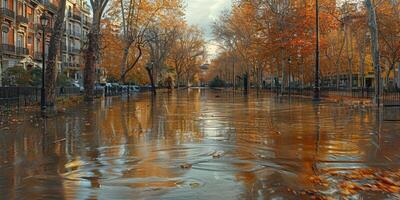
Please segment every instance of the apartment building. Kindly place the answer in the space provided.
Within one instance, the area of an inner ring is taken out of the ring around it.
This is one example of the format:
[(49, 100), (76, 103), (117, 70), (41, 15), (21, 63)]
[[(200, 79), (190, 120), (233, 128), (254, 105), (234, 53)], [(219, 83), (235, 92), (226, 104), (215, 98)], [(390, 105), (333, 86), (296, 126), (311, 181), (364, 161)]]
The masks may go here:
[(86, 0), (68, 0), (66, 7), (66, 20), (64, 26), (65, 31), (61, 46), (61, 62), (62, 60), (61, 71), (67, 74), (67, 76), (82, 84), (82, 73), (83, 63), (82, 52), (82, 48), (85, 44), (91, 21), (90, 11)]
[[(0, 85), (1, 83), (1, 75), (8, 68), (16, 66), (22, 66), (26, 69), (34, 67), (42, 67), (42, 40), (43, 32), (40, 23), (40, 16), (46, 11), (50, 18), (49, 22), (50, 26), (54, 23), (54, 18), (59, 4), (59, 0), (0, 0), (0, 9), (1, 31), (0, 39), (1, 43), (0, 50)], [(78, 81), (82, 78), (81, 67), (82, 60), (81, 53), (81, 49), (84, 43), (91, 21), (89, 8), (85, 0), (68, 0), (66, 8), (66, 18), (64, 26), (65, 30), (61, 45), (59, 60), (57, 64), (60, 73), (66, 73), (69, 77)], [(45, 48), (45, 55), (47, 55), (48, 47), (51, 35), (52, 25), (45, 30), (46, 35)]]

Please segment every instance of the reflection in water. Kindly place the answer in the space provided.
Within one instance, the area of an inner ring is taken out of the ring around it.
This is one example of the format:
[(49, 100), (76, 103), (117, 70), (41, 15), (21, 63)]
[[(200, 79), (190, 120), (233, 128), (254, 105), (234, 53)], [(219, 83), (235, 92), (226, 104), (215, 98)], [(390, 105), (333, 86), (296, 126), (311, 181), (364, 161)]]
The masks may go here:
[[(186, 91), (160, 93), (155, 96), (145, 93), (132, 96), (128, 99), (108, 98), (94, 104), (84, 104), (57, 117), (43, 121), (28, 113), (21, 113), (15, 118), (19, 123), (10, 124), (10, 130), (0, 129), (0, 199), (50, 199), (54, 198), (77, 199), (129, 199), (136, 198), (189, 199), (197, 196), (202, 199), (211, 198), (236, 199), (295, 198), (295, 192), (316, 187), (307, 178), (327, 170), (340, 171), (357, 168), (399, 168), (399, 155), (395, 147), (400, 145), (399, 132), (400, 125), (393, 122), (382, 122), (381, 115), (369, 110), (349, 108), (328, 103), (312, 104), (309, 100), (295, 99), (278, 99), (267, 94), (250, 93), (246, 95), (224, 91), (193, 89)], [(179, 167), (185, 163), (191, 164), (191, 168), (185, 169)]]

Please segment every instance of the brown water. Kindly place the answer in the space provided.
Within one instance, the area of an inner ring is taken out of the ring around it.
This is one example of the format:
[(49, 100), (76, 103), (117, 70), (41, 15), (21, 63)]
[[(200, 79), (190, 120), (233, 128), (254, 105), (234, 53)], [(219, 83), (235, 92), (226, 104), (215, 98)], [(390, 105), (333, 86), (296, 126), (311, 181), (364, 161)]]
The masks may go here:
[[(36, 118), (36, 114), (22, 111), (1, 118), (0, 133), (0, 199), (225, 199), (308, 199), (311, 194), (303, 192), (319, 188), (308, 179), (325, 171), (346, 171), (359, 168), (391, 170), (400, 169), (400, 154), (398, 150), (400, 143), (400, 122), (383, 122), (384, 114), (362, 107), (354, 108), (328, 103), (314, 104), (308, 99), (278, 99), (267, 94), (257, 95), (194, 89), (171, 93), (160, 93), (153, 97), (149, 94), (139, 94), (129, 99), (113, 98), (102, 100), (92, 105), (82, 105), (56, 117), (45, 121)], [(350, 197), (355, 199), (396, 198), (396, 194), (377, 192), (358, 192)], [(340, 198), (341, 194), (335, 185), (335, 177), (327, 177), (331, 185), (320, 192), (334, 198)]]

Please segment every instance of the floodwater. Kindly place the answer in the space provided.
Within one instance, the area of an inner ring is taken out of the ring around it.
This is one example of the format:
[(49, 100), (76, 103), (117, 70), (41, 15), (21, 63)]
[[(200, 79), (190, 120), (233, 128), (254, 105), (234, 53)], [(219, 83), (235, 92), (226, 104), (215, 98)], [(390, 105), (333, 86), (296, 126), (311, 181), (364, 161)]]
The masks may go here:
[[(329, 185), (323, 188), (310, 181), (310, 177), (321, 175), (327, 171), (344, 172), (356, 169), (391, 170), (400, 170), (400, 122), (385, 121), (386, 114), (362, 107), (345, 106), (326, 102), (314, 105), (310, 99), (295, 98), (289, 101), (286, 97), (281, 99), (265, 94), (257, 95), (198, 89), (192, 89), (175, 92), (159, 92), (155, 97), (145, 92), (128, 98), (112, 98), (100, 100), (92, 105), (85, 104), (70, 109), (54, 118), (43, 120), (36, 118), (36, 114), (25, 111), (0, 116), (0, 199), (226, 199), (309, 199), (313, 190), (319, 190), (320, 194), (339, 199), (343, 194), (337, 186), (337, 177), (327, 177)], [(358, 191), (351, 194), (352, 199), (391, 199), (400, 197), (396, 193)]]

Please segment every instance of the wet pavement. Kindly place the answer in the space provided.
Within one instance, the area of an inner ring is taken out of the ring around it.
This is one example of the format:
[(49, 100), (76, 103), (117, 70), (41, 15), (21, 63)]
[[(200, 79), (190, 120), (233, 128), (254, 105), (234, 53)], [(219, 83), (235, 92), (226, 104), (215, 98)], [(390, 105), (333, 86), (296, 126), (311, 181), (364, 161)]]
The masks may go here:
[[(312, 198), (389, 199), (398, 199), (396, 172), (400, 175), (400, 122), (383, 120), (399, 115), (389, 110), (384, 113), (365, 107), (344, 106), (326, 102), (314, 104), (308, 99), (297, 98), (291, 99), (274, 97), (267, 94), (247, 94), (210, 90), (192, 89), (175, 92), (160, 92), (155, 96), (145, 93), (126, 98), (110, 98), (99, 101), (92, 105), (83, 104), (44, 121), (33, 112), (23, 111), (2, 115), (0, 119), (0, 199), (308, 199)], [(385, 184), (381, 189), (372, 190), (348, 188), (343, 183), (351, 182), (373, 187), (377, 179), (372, 176), (380, 176)], [(350, 174), (357, 170), (367, 177), (357, 177)], [(383, 179), (383, 174), (391, 174), (389, 180)], [(388, 185), (394, 188), (385, 190)], [(378, 175), (370, 175), (379, 171)]]

